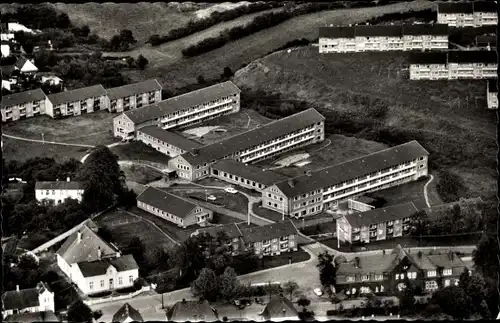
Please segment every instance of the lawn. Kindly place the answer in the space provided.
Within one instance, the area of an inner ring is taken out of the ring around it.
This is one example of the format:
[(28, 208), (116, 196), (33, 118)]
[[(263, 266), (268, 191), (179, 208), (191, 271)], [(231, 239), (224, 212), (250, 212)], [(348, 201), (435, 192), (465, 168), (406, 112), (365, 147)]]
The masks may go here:
[(369, 197), (376, 198), (383, 198), (386, 202), (386, 206), (401, 204), (409, 202), (413, 202), (417, 209), (422, 209), (428, 207), (425, 201), (424, 192), (424, 186), (428, 179), (419, 180), (407, 183), (394, 187), (367, 194)]
[(118, 145), (111, 148), (111, 151), (117, 155), (120, 160), (134, 160), (138, 161), (142, 160), (147, 161), (154, 162), (162, 164), (167, 165), (170, 157), (161, 153), (139, 141), (134, 141), (122, 145)]
[(296, 263), (306, 261), (311, 258), (309, 254), (303, 250), (299, 248), (296, 252), (283, 253), (279, 255), (271, 256), (267, 256), (260, 259), (257, 268), (247, 267), (235, 269), (238, 275), (242, 275), (257, 271), (273, 268), (286, 265), (290, 263)]
[(145, 185), (149, 183), (163, 178), (163, 174), (160, 172), (150, 167), (139, 165), (121, 165), (121, 170), (124, 171), (127, 180), (130, 181)]
[[(278, 212), (268, 209), (262, 206), (262, 202), (258, 203), (253, 204), (253, 212), (257, 215), (275, 222), (281, 222), (282, 220), (282, 214)], [(284, 219), (287, 219), (286, 215)]]
[(21, 161), (35, 157), (49, 157), (58, 160), (62, 160), (72, 158), (78, 159), (79, 160), (91, 150), (89, 148), (81, 147), (76, 147), (57, 145), (36, 143), (38, 142), (30, 142), (2, 137), (3, 147), (3, 155), (6, 160), (16, 160)]
[[(211, 222), (214, 224), (226, 224), (239, 223), (244, 222), (240, 219), (236, 218), (223, 214), (217, 213), (214, 212), (214, 221)], [(253, 222), (251, 225), (254, 226)]]

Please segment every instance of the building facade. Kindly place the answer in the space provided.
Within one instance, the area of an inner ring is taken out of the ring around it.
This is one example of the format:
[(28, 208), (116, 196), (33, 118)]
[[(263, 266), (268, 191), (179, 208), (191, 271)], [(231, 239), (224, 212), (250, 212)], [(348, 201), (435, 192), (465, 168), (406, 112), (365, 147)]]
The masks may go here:
[(487, 103), (488, 109), (498, 109), (498, 89), (497, 80), (495, 79), (489, 79), (487, 82)]
[(291, 150), (324, 141), (324, 117), (314, 109), (308, 109), (254, 129), (197, 149), (176, 157), (169, 161), (169, 168), (176, 170), (178, 176), (187, 180), (194, 181), (210, 174), (210, 166), (217, 161), (230, 158), (243, 163), (255, 163), (284, 153)]
[(46, 283), (39, 282), (35, 288), (27, 289), (20, 289), (17, 285), (15, 291), (5, 291), (2, 296), (3, 318), (5, 318), (10, 315), (25, 313), (32, 313), (48, 311), (54, 312), (54, 292), (50, 289)]
[(44, 202), (46, 201), (52, 204), (57, 205), (62, 203), (69, 198), (77, 200), (81, 203), (84, 190), (82, 183), (78, 182), (70, 181), (70, 177), (65, 181), (39, 182), (35, 182), (35, 197), (38, 202)]
[(57, 93), (49, 95), (46, 108), (46, 114), (54, 118), (68, 117), (73, 116), (80, 115), (84, 113), (90, 113), (102, 110), (108, 110), (107, 103), (107, 95), (106, 91), (102, 85), (89, 86), (91, 87), (82, 88), (64, 92)]
[(441, 24), (446, 24), (452, 27), (478, 27), (490, 25), (497, 25), (498, 19), (497, 7), (498, 5), (496, 1), (478, 1), (474, 2), (442, 2), (438, 4), (437, 22)]
[(377, 25), (344, 26), (328, 27), (320, 27), (319, 32), (319, 53), (380, 51), (439, 50), (448, 50), (448, 26), (443, 24), (416, 24), (411, 25), (396, 26), (392, 25), (387, 26)]
[(14, 121), (40, 115), (45, 113), (47, 102), (47, 97), (41, 89), (37, 89), (28, 91), (16, 93), (9, 95), (2, 96), (1, 106), (2, 122)]
[(147, 126), (154, 125), (159, 126), (165, 130), (169, 129), (186, 127), (225, 115), (238, 112), (240, 109), (240, 90), (230, 81), (229, 81), (204, 88), (181, 95), (150, 105), (141, 108), (128, 111), (117, 117), (113, 121), (113, 128), (114, 136), (129, 140), (135, 138), (137, 129)]
[(160, 102), (161, 100), (161, 94), (162, 88), (156, 79), (152, 79), (143, 82), (126, 85), (109, 89), (107, 89), (107, 106), (110, 112), (118, 112), (118, 113), (132, 109), (134, 109)]
[(365, 194), (374, 191), (380, 190), (415, 180), (428, 174), (428, 153), (416, 140), (407, 143), (322, 169), (275, 184), (265, 189), (262, 193), (262, 205), (266, 208), (298, 218), (319, 213), (326, 207), (336, 209), (339, 203)]
[(137, 130), (136, 140), (140, 141), (147, 145), (168, 156), (173, 157), (183, 154), (193, 149), (200, 148), (202, 145), (188, 139), (178, 134), (171, 131), (164, 130), (157, 126), (147, 126)]

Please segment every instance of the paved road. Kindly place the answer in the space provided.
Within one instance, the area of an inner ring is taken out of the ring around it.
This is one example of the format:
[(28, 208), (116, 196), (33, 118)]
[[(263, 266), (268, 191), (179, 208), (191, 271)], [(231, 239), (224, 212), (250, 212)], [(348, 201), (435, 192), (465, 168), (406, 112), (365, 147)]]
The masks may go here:
[(31, 142), (35, 142), (45, 144), (53, 144), (57, 145), (70, 146), (79, 147), (92, 148), (96, 146), (81, 144), (66, 143), (60, 142), (48, 141), (42, 140), (32, 139), (21, 137), (10, 135), (8, 135), (4, 133), (2, 133), (2, 137), (5, 137), (11, 139), (26, 141)]
[(424, 196), (427, 206), (428, 207), (430, 208), (431, 206), (429, 202), (428, 194), (428, 190), (427, 189), (429, 184), (433, 181), (434, 177), (433, 175), (430, 175), (430, 179), (429, 180), (424, 186)]

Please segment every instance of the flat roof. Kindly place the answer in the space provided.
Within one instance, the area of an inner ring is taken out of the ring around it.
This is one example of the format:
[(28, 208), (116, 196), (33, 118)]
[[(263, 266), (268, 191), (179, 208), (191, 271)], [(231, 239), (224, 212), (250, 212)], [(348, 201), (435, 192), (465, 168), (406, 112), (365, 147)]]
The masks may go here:
[(411, 64), (439, 64), (446, 65), (447, 63), (447, 53), (443, 52), (431, 52), (427, 53), (415, 52), (411, 52), (409, 58), (410, 65)]
[(155, 79), (151, 79), (143, 82), (135, 83), (122, 86), (118, 87), (111, 88), (106, 90), (109, 98), (111, 100), (122, 98), (130, 96), (149, 92), (154, 91), (161, 90), (162, 88), (158, 81)]
[(441, 13), (463, 13), (472, 14), (473, 12), (473, 4), (470, 2), (441, 2), (439, 3), (438, 4), (438, 12)]
[(287, 179), (289, 177), (270, 171), (265, 171), (259, 167), (252, 165), (245, 164), (232, 159), (224, 159), (212, 165), (211, 168), (241, 177), (268, 186), (273, 184)]
[(498, 63), (498, 57), (496, 51), (476, 50), (478, 51), (448, 51), (448, 63)]
[(402, 204), (390, 206), (382, 208), (373, 209), (369, 211), (356, 213), (345, 215), (346, 219), (352, 227), (359, 228), (366, 226), (387, 222), (410, 217), (415, 214), (418, 210), (412, 202)]
[(192, 149), (201, 147), (202, 145), (198, 143), (188, 139), (178, 134), (171, 131), (163, 130), (162, 128), (152, 125), (154, 126), (148, 126), (138, 129), (137, 132), (143, 132), (143, 133), (151, 136), (160, 140), (183, 150), (188, 151)]

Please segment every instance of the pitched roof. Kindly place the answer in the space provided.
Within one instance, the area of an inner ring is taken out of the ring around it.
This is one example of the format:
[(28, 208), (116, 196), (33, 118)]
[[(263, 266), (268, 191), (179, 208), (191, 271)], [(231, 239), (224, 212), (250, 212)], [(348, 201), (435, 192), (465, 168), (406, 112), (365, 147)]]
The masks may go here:
[(248, 165), (237, 161), (232, 159), (224, 159), (212, 165), (211, 168), (241, 177), (268, 186), (281, 181), (288, 179), (289, 178), (285, 176), (271, 171), (265, 171), (259, 167), (252, 165)]
[(39, 306), (39, 295), (46, 291), (52, 292), (43, 282), (39, 282), (35, 288), (25, 289), (10, 291), (5, 291), (3, 295), (2, 294), (3, 307), (5, 310), (16, 309), (23, 309), (31, 307)]
[(497, 93), (498, 91), (498, 80), (496, 79), (489, 79), (487, 80), (488, 84), (488, 91), (491, 93)]
[(187, 301), (183, 300), (178, 302), (168, 310), (167, 315), (168, 320), (171, 321), (181, 322), (188, 321), (202, 321), (209, 322), (218, 320), (215, 310), (211, 307), (207, 301), (198, 301), (200, 300)]
[(433, 52), (427, 53), (411, 52), (409, 56), (409, 60), (410, 64), (439, 64), (446, 65), (447, 63), (447, 53), (443, 52)]
[[(69, 236), (57, 252), (68, 264), (99, 260), (98, 249), (100, 247), (102, 257), (116, 256), (118, 250), (114, 247), (106, 242), (93, 231), (90, 224), (84, 224), (78, 231)], [(81, 233), (81, 240), (78, 242), (78, 234)]]
[(496, 1), (477, 1), (473, 2), (473, 11), (476, 12), (497, 12), (497, 7), (498, 5)]
[(48, 181), (38, 182), (38, 180), (35, 184), (35, 190), (43, 190), (47, 189), (60, 190), (78, 190), (83, 189), (83, 183), (75, 181)]
[(220, 160), (227, 156), (239, 151), (247, 149), (260, 144), (264, 142), (284, 135), (321, 121), (325, 119), (319, 112), (312, 108), (284, 118), (276, 120), (262, 126), (209, 145), (201, 147), (195, 156), (192, 152), (188, 152), (181, 155), (186, 161), (192, 165), (199, 165), (207, 162)]
[(24, 323), (41, 322), (60, 322), (60, 320), (53, 311), (44, 311), (40, 312), (28, 312), (17, 314), (10, 315), (3, 320), (6, 322), (20, 322)]
[(405, 35), (432, 35), (436, 36), (445, 35), (447, 36), (449, 33), (449, 28), (447, 24), (408, 24), (402, 26), (402, 33)]
[(17, 249), (18, 242), (19, 242), (17, 238), (15, 237), (13, 237), (13, 238), (6, 242), (6, 243), (2, 245), (3, 253), (4, 256), (11, 255), (13, 255)]
[(83, 277), (91, 277), (101, 275), (105, 275), (109, 267), (113, 266), (118, 272), (131, 270), (138, 269), (138, 265), (132, 255), (123, 255), (125, 256), (115, 258), (103, 259), (95, 261), (88, 262), (86, 261), (77, 263), (79, 268), (82, 273)]
[[(17, 69), (22, 69), (22, 68), (29, 60), (25, 58), (21, 57), (22, 58), (17, 59), (14, 65), (14, 67), (19, 68)], [(33, 62), (32, 64), (34, 65)], [(30, 62), (31, 64), (31, 61)]]
[(433, 265), (434, 264), (436, 267), (448, 269), (459, 267), (466, 267), (466, 266), (465, 262), (455, 253), (450, 251), (449, 252), (437, 254), (427, 255), (427, 257)]
[(472, 14), (473, 12), (473, 7), (472, 3), (468, 2), (442, 2), (438, 3), (438, 12), (441, 13), (465, 13)]
[(53, 94), (48, 95), (48, 98), (53, 105), (57, 105), (67, 103), (88, 99), (94, 97), (106, 96), (106, 91), (101, 84), (87, 87)]
[(277, 238), (284, 236), (288, 236), (294, 234), (298, 234), (296, 228), (290, 220), (286, 221), (258, 227), (253, 227), (243, 226), (239, 228), (241, 232), (245, 243), (252, 243), (259, 242), (270, 239)]
[(1, 105), (2, 108), (26, 103), (30, 102), (43, 100), (47, 98), (45, 94), (41, 89), (34, 89), (36, 90), (31, 90), (12, 94), (8, 95), (2, 96)]
[(360, 25), (355, 27), (355, 35), (358, 37), (397, 37), (402, 36), (402, 30), (401, 26), (391, 25)]
[(139, 312), (128, 303), (126, 303), (113, 315), (112, 322), (117, 322), (122, 323), (128, 318), (129, 318), (133, 321), (138, 322), (143, 322), (143, 319)]
[(135, 83), (113, 88), (107, 89), (107, 94), (110, 100), (126, 97), (139, 94), (146, 93), (152, 91), (161, 90), (162, 88), (158, 81), (155, 79), (151, 79), (143, 82)]
[(354, 38), (355, 36), (355, 31), (354, 27), (350, 26), (337, 26), (333, 27), (320, 27), (319, 30), (319, 37), (322, 38)]
[(347, 275), (366, 274), (371, 273), (378, 274), (382, 274), (389, 271), (391, 267), (395, 262), (399, 263), (398, 258), (398, 253), (392, 253), (380, 255), (370, 255), (358, 257), (359, 259), (359, 266), (355, 265), (354, 261), (339, 264), (337, 271), (337, 276), (343, 275)]
[(262, 315), (267, 321), (275, 319), (284, 318), (298, 317), (298, 313), (293, 304), (290, 300), (284, 297), (280, 296), (273, 296), (270, 301), (266, 306), (262, 313)]
[(356, 213), (345, 215), (346, 220), (350, 223), (352, 227), (359, 228), (363, 226), (368, 226), (374, 224), (382, 223), (398, 219), (402, 219), (407, 218), (415, 214), (418, 210), (412, 202), (403, 204), (395, 205), (382, 208), (379, 208), (364, 212)]
[(495, 51), (490, 51), (478, 50), (476, 51), (452, 51), (448, 52), (448, 63), (497, 63), (498, 59), (497, 55)]
[(130, 110), (123, 113), (132, 121), (136, 124), (140, 124), (147, 121), (178, 111), (203, 104), (207, 102), (216, 100), (222, 97), (233, 95), (241, 92), (239, 88), (230, 81), (221, 83), (184, 94), (150, 105), (137, 109)]
[(430, 260), (428, 255), (421, 253), (420, 255), (417, 251), (417, 253), (411, 253), (407, 252), (406, 254), (410, 259), (416, 266), (418, 268), (422, 270), (435, 270), (437, 269), (435, 265)]
[(147, 187), (138, 197), (137, 195), (137, 200), (157, 208), (161, 210), (172, 214), (178, 217), (183, 218), (190, 214), (197, 205), (185, 199), (178, 196), (174, 195), (153, 187)]
[[(334, 185), (384, 169), (393, 166), (416, 159), (429, 154), (417, 141), (414, 140), (394, 147), (388, 148), (371, 154), (357, 158), (312, 172), (310, 175), (302, 175), (286, 181), (275, 184), (287, 197), (292, 197), (329, 186)], [(293, 187), (288, 181), (292, 181)]]
[(148, 126), (138, 129), (137, 131), (151, 136), (160, 140), (183, 150), (188, 151), (192, 149), (201, 147), (202, 145), (194, 141), (188, 139), (178, 134), (171, 131), (163, 130), (162, 128), (152, 125), (154, 126)]

